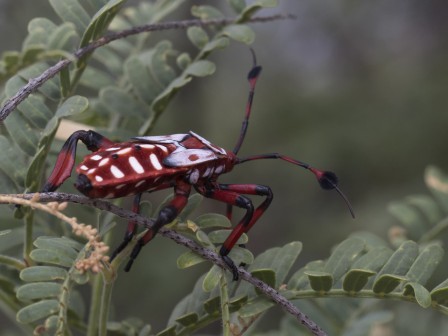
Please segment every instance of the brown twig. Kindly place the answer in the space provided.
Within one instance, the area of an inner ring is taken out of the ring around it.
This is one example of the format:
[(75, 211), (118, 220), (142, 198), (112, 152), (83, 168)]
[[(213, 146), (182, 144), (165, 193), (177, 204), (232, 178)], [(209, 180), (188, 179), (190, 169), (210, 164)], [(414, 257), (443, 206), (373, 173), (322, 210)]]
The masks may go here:
[[(144, 227), (151, 227), (154, 221), (128, 210), (119, 207), (107, 201), (96, 199), (91, 199), (83, 196), (72, 194), (53, 192), (51, 193), (42, 193), (38, 194), (38, 200), (43, 203), (54, 202), (68, 202), (86, 205), (102, 210), (110, 212), (122, 218), (134, 221)], [(322, 336), (327, 335), (317, 324), (302, 312), (276, 290), (260, 280), (254, 277), (248, 272), (242, 268), (238, 268), (238, 272), (241, 278), (258, 288), (269, 298), (281, 306), (286, 311), (292, 315), (303, 325), (315, 335)], [(193, 251), (205, 259), (215, 264), (224, 269), (229, 269), (223, 261), (221, 257), (216, 253), (199, 245), (195, 242), (183, 236), (172, 230), (163, 228), (158, 232), (163, 236), (169, 238)], [(4, 201), (0, 196), (0, 203), (11, 203), (11, 198), (32, 199), (37, 194), (3, 194)]]
[[(0, 122), (5, 120), (12, 111), (32, 93), (34, 92), (47, 81), (53, 77), (73, 62), (74, 59), (79, 59), (85, 55), (92, 52), (96, 49), (113, 41), (145, 32), (180, 29), (186, 29), (193, 26), (200, 26), (202, 27), (216, 25), (225, 25), (236, 21), (234, 18), (223, 18), (225, 19), (201, 20), (192, 20), (176, 21), (153, 24), (144, 25), (117, 32), (110, 33), (104, 36), (82, 48), (79, 49), (72, 54), (72, 58), (61, 60), (49, 68), (37, 77), (30, 79), (27, 84), (22, 87), (15, 95), (5, 101), (4, 105), (0, 109)], [(278, 15), (254, 17), (246, 22), (263, 22), (284, 19), (294, 18), (294, 16), (278, 14)]]

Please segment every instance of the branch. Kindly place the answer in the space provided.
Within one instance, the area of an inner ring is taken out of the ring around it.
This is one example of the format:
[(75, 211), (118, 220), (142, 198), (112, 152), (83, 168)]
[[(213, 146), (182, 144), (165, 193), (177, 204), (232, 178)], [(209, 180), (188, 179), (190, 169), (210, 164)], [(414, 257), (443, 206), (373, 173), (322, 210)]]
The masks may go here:
[[(47, 81), (69, 65), (75, 60), (79, 59), (85, 55), (92, 52), (98, 48), (119, 39), (145, 32), (181, 29), (186, 29), (193, 26), (199, 26), (204, 27), (214, 25), (226, 25), (235, 22), (235, 18), (224, 18), (224, 19), (202, 20), (192, 20), (176, 21), (153, 24), (144, 25), (117, 32), (110, 33), (89, 44), (86, 46), (77, 50), (68, 58), (60, 61), (45, 71), (37, 77), (30, 79), (27, 84), (20, 89), (17, 93), (6, 101), (0, 110), (0, 122), (4, 121), (12, 111), (32, 93), (34, 92)], [(264, 22), (283, 19), (291, 19), (295, 16), (278, 14), (278, 15), (254, 17), (246, 22)]]
[[(102, 210), (110, 212), (122, 218), (133, 221), (142, 226), (147, 228), (152, 226), (153, 220), (147, 218), (128, 210), (118, 207), (107, 201), (96, 199), (92, 199), (79, 195), (54, 192), (49, 193), (32, 194), (6, 194), (0, 195), (0, 204), (29, 204), (31, 199), (42, 203), (53, 202), (68, 202), (86, 205)], [(268, 297), (278, 304), (286, 311), (295, 317), (298, 321), (315, 335), (322, 336), (327, 335), (317, 324), (302, 312), (276, 290), (260, 280), (254, 277), (243, 268), (238, 268), (239, 277), (250, 283), (261, 291)], [(172, 230), (163, 228), (158, 232), (163, 236), (169, 238), (176, 242), (177, 244), (185, 246), (207, 260), (224, 269), (229, 269), (219, 255), (213, 251), (205, 248), (199, 245), (195, 242), (183, 236)]]

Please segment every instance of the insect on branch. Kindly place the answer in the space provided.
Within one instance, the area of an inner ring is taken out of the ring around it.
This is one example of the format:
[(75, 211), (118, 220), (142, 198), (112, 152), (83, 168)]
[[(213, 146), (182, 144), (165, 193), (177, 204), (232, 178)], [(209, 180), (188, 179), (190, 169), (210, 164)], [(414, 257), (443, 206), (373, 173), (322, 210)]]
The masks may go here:
[[(56, 202), (67, 202), (81, 204), (93, 207), (101, 210), (110, 212), (124, 219), (135, 221), (139, 225), (147, 228), (151, 227), (154, 221), (143, 216), (117, 206), (107, 201), (97, 199), (93, 199), (74, 194), (53, 192), (47, 193), (39, 193), (37, 202), (41, 203)], [(326, 334), (318, 325), (283, 296), (279, 292), (262, 281), (254, 277), (248, 272), (242, 268), (238, 268), (240, 278), (252, 284), (265, 294), (269, 298), (281, 306), (287, 312), (293, 316), (314, 335), (325, 336)], [(163, 228), (159, 230), (159, 234), (174, 241), (178, 244), (184, 246), (193, 251), (205, 259), (222, 268), (227, 269), (226, 264), (218, 254), (197, 244), (197, 243), (185, 237), (170, 229)], [(6, 204), (11, 202), (11, 198), (17, 198), (29, 200), (36, 199), (36, 194), (31, 193), (29, 194), (6, 194), (0, 195), (0, 203)]]

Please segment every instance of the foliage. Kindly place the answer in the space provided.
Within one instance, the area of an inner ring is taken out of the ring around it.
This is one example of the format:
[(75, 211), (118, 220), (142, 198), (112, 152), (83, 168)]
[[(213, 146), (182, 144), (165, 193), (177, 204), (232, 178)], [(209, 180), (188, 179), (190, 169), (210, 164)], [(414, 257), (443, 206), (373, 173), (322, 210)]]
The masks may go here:
[[(0, 149), (4, 157), (0, 162), (0, 186), (3, 193), (37, 192), (47, 174), (47, 162), (53, 162), (55, 136), (62, 119), (71, 119), (85, 124), (112, 138), (122, 139), (149, 133), (176, 93), (195, 78), (213, 74), (216, 65), (207, 59), (210, 54), (229, 45), (230, 39), (251, 45), (255, 34), (245, 23), (260, 9), (277, 5), (275, 0), (257, 0), (248, 5), (242, 0), (229, 0), (228, 5), (237, 18), (229, 25), (188, 28), (185, 35), (195, 48), (193, 52), (175, 50), (172, 41), (155, 38), (156, 33), (144, 33), (116, 41), (83, 56), (33, 93), (5, 120), (0, 137)], [(117, 262), (100, 270), (102, 276), (82, 271), (76, 266), (92, 254), (89, 244), (77, 238), (63, 227), (49, 224), (61, 223), (55, 219), (22, 207), (11, 211), (24, 220), (24, 227), (1, 232), (0, 262), (6, 271), (0, 279), (2, 286), (0, 292), (1, 308), (6, 315), (14, 314), (26, 333), (67, 335), (76, 332), (88, 335), (187, 335), (197, 331), (217, 320), (222, 320), (224, 333), (263, 335), (298, 335), (308, 333), (290, 316), (285, 316), (276, 330), (269, 333), (255, 330), (257, 323), (275, 304), (246, 281), (232, 282), (228, 274), (215, 265), (198, 279), (193, 289), (173, 310), (165, 330), (153, 331), (148, 321), (136, 320), (110, 321), (111, 295), (116, 272), (126, 255), (118, 257)], [(400, 221), (405, 229), (392, 228), (391, 243), (371, 234), (363, 233), (354, 234), (336, 246), (326, 260), (314, 260), (297, 270), (294, 265), (302, 250), (302, 243), (294, 242), (267, 250), (255, 257), (245, 248), (235, 246), (230, 255), (235, 262), (248, 265), (249, 272), (301, 307), (332, 335), (367, 335), (371, 329), (384, 324), (393, 325), (393, 307), (381, 305), (390, 299), (411, 302), (422, 309), (432, 309), (446, 314), (448, 307), (448, 278), (436, 268), (443, 260), (443, 240), (448, 210), (448, 179), (432, 167), (424, 177), (434, 196), (414, 196), (391, 205), (391, 211)], [(62, 23), (56, 23), (42, 17), (31, 20), (21, 52), (5, 52), (0, 63), (0, 79), (6, 82), (3, 98), (10, 98), (31, 79), (39, 75), (59, 58), (73, 58), (71, 50), (87, 46), (110, 30), (117, 31), (144, 24), (159, 22), (188, 2), (182, 0), (143, 2), (133, 7), (124, 7), (125, 0), (49, 0)], [(226, 239), (231, 223), (225, 216), (207, 213), (191, 220), (193, 210), (201, 203), (201, 196), (193, 195), (187, 207), (171, 227), (213, 251)], [(220, 10), (211, 6), (192, 6), (192, 16), (205, 20), (224, 17)], [(189, 268), (205, 261), (189, 250), (178, 258), (178, 268)], [(101, 239), (106, 239), (111, 226), (111, 215), (97, 216)], [(24, 246), (24, 263), (7, 255), (5, 250)], [(2, 227), (14, 227), (13, 217), (2, 213)], [(76, 217), (93, 218), (91, 209), (80, 209)], [(143, 214), (150, 217), (158, 211), (146, 204)], [(92, 290), (90, 300), (80, 293), (84, 286)], [(245, 244), (249, 238), (244, 235), (238, 243)]]

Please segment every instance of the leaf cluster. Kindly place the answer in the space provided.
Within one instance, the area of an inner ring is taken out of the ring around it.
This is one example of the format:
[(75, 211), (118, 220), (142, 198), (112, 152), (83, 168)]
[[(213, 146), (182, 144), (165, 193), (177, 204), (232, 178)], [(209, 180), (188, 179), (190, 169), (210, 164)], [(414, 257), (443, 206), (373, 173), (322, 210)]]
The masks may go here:
[[(216, 66), (208, 58), (211, 53), (228, 46), (231, 40), (251, 45), (255, 34), (246, 24), (259, 9), (276, 6), (275, 0), (258, 0), (248, 4), (243, 0), (227, 0), (236, 17), (230, 24), (189, 27), (184, 34), (194, 48), (179, 52), (172, 41), (153, 38), (155, 33), (142, 33), (118, 40), (77, 57), (72, 51), (87, 47), (110, 31), (118, 32), (145, 24), (157, 23), (189, 3), (184, 0), (158, 0), (125, 7), (126, 0), (48, 0), (61, 21), (56, 23), (45, 18), (35, 18), (30, 22), (22, 50), (4, 53), (0, 62), (0, 78), (5, 84), (1, 99), (8, 99), (61, 59), (70, 60), (70, 66), (64, 67), (26, 98), (1, 126), (0, 147), (3, 157), (0, 161), (0, 186), (3, 193), (38, 191), (48, 168), (45, 162), (53, 162), (55, 137), (62, 121), (70, 119), (96, 129), (108, 137), (122, 139), (149, 133), (177, 92), (195, 78), (213, 74)], [(249, 238), (244, 234), (229, 256), (238, 264), (244, 265), (251, 274), (312, 315), (332, 335), (364, 335), (377, 324), (392, 323), (392, 310), (375, 303), (390, 300), (410, 301), (420, 308), (430, 308), (446, 314), (448, 303), (448, 280), (438, 272), (437, 266), (443, 262), (444, 231), (448, 226), (448, 178), (432, 167), (424, 177), (433, 196), (414, 196), (391, 205), (391, 211), (400, 221), (404, 230), (392, 229), (391, 243), (370, 234), (362, 233), (353, 235), (336, 246), (326, 260), (312, 260), (298, 270), (295, 264), (302, 251), (302, 243), (296, 242), (269, 249), (255, 257), (244, 246)], [(283, 318), (277, 330), (267, 333), (257, 332), (257, 324), (276, 304), (246, 281), (231, 282), (228, 274), (216, 265), (198, 279), (193, 289), (174, 308), (164, 331), (152, 331), (149, 322), (131, 318), (123, 321), (109, 321), (115, 273), (126, 256), (120, 256), (97, 276), (79, 271), (75, 264), (90, 254), (88, 243), (74, 240), (68, 230), (52, 227), (60, 221), (23, 209), (13, 211), (23, 219), (24, 227), (0, 232), (2, 254), (11, 247), (23, 246), (23, 261), (4, 254), (0, 255), (0, 263), (6, 271), (0, 278), (0, 307), (6, 315), (14, 315), (27, 333), (69, 335), (77, 331), (87, 335), (185, 335), (194, 333), (217, 320), (222, 320), (223, 335), (249, 333), (256, 335), (307, 334), (298, 322), (289, 316)], [(171, 227), (209, 250), (217, 250), (229, 234), (230, 221), (220, 214), (205, 214), (192, 219), (193, 210), (201, 203), (201, 196), (192, 195), (188, 205)], [(201, 20), (225, 18), (220, 10), (209, 5), (191, 6), (191, 15)], [(205, 261), (190, 250), (178, 257), (177, 266), (182, 269), (194, 266)], [(108, 214), (97, 216), (102, 238), (107, 240), (113, 217)], [(0, 215), (5, 228), (15, 224), (11, 212)], [(89, 301), (76, 290), (88, 285), (92, 293)], [(142, 213), (150, 217), (158, 210), (144, 203)], [(80, 208), (75, 216), (83, 216), (87, 211)]]

